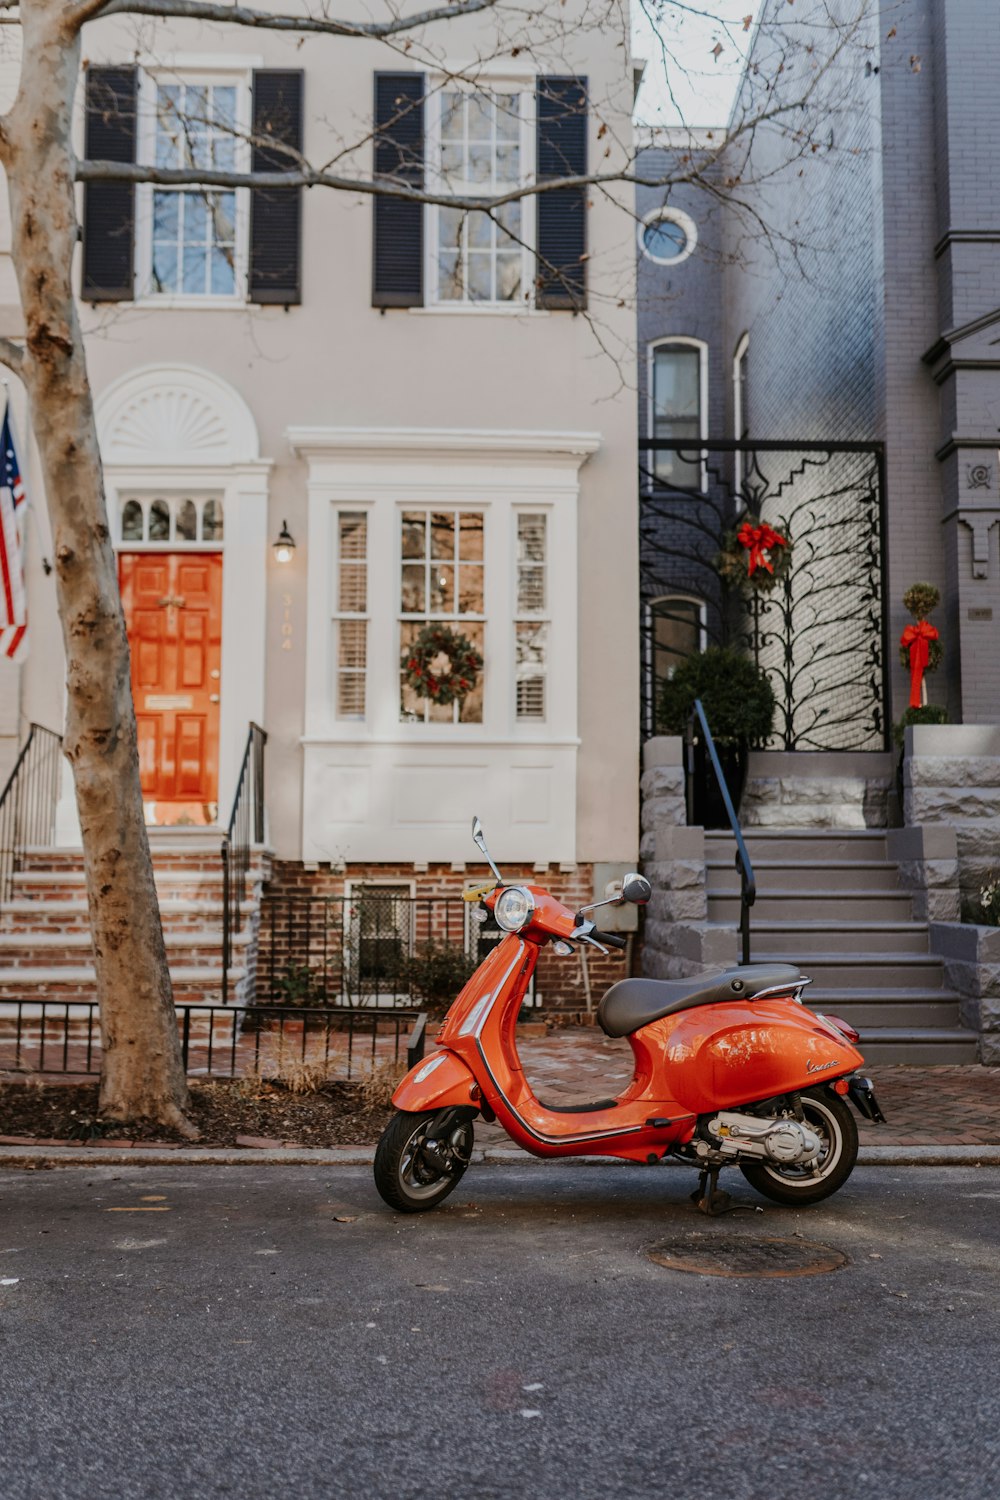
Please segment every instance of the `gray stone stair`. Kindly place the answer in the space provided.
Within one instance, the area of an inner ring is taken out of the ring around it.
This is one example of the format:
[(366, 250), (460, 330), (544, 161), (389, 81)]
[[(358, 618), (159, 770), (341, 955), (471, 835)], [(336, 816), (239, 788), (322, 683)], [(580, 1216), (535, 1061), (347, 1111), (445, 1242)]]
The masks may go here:
[[(757, 901), (751, 913), (751, 954), (753, 961), (791, 961), (813, 980), (803, 999), (812, 1009), (842, 1016), (862, 1033), (861, 1049), (868, 1063), (963, 1064), (977, 1061), (977, 1037), (959, 1023), (959, 997), (945, 986), (942, 960), (930, 951), (928, 925), (913, 919), (910, 898), (900, 886), (897, 866), (888, 858), (884, 831), (750, 830), (744, 833), (757, 880)], [(739, 876), (735, 867), (735, 841), (729, 833), (706, 832), (705, 841), (709, 928), (734, 932), (739, 920)]]

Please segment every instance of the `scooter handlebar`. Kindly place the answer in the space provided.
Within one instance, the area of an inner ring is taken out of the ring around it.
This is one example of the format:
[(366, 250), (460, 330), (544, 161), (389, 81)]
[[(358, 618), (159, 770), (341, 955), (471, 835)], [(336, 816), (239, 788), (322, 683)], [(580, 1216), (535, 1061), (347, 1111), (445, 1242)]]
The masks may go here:
[(627, 937), (618, 934), (614, 934), (595, 930), (589, 935), (596, 940), (608, 946), (623, 950), (627, 948), (628, 942)]

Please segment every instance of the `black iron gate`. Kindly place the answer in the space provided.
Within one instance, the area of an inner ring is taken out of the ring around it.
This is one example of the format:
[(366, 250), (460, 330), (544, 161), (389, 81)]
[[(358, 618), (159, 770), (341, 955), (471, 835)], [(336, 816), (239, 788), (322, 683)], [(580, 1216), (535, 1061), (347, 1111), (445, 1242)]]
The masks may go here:
[[(656, 703), (662, 684), (683, 657), (709, 644), (736, 645), (754, 657), (770, 676), (778, 703), (772, 749), (874, 751), (890, 744), (884, 492), (884, 447), (880, 443), (704, 440), (697, 444), (640, 440), (640, 553), (643, 735), (656, 733)], [(717, 564), (723, 541), (750, 514), (767, 523), (791, 541), (789, 573), (767, 594), (723, 587)]]

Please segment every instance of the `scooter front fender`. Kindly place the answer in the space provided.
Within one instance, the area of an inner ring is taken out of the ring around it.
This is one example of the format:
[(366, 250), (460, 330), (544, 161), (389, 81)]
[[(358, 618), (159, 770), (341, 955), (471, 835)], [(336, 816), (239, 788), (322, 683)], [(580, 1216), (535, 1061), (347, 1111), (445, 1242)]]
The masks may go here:
[(479, 1092), (475, 1077), (467, 1065), (454, 1053), (444, 1050), (437, 1050), (413, 1067), (401, 1081), (393, 1095), (392, 1102), (395, 1108), (408, 1112), (422, 1112), (455, 1106), (467, 1106), (478, 1103)]

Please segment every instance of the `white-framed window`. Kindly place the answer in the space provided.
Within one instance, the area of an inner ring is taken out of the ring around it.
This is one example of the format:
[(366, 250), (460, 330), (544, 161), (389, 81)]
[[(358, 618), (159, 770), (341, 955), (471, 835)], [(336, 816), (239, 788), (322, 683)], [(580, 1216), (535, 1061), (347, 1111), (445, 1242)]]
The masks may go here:
[(649, 431), (652, 439), (666, 443), (690, 445), (679, 450), (673, 447), (655, 448), (653, 454), (653, 470), (657, 480), (680, 489), (695, 490), (704, 488), (706, 477), (705, 454), (699, 451), (698, 439), (707, 437), (708, 375), (707, 346), (703, 341), (684, 336), (676, 336), (657, 341), (649, 347)]
[[(400, 511), (399, 572), (399, 646), (401, 663), (429, 625), (440, 622), (467, 639), (483, 658), (485, 614), (485, 510), (451, 506), (411, 508), (407, 506)], [(408, 683), (402, 664), (400, 668), (400, 721), (411, 723), (482, 723), (483, 717), (485, 665), (467, 694), (446, 705), (421, 696)], [(447, 661), (440, 662), (440, 671), (447, 672)]]
[(517, 511), (516, 516), (516, 595), (514, 618), (515, 648), (515, 711), (517, 720), (545, 721), (546, 716), (546, 676), (549, 626), (547, 568), (547, 517), (545, 512)]
[[(522, 81), (496, 81), (474, 90), (456, 83), (444, 83), (426, 100), (426, 154), (429, 189), (465, 197), (492, 196), (528, 182), (534, 170), (534, 94)], [(437, 307), (524, 308), (532, 303), (533, 278), (534, 206), (531, 198), (512, 202), (489, 214), (430, 204), (426, 211), (426, 236), (428, 305)]]
[[(733, 435), (738, 441), (748, 436), (749, 412), (747, 385), (749, 333), (744, 333), (737, 343), (733, 359), (732, 375), (733, 387)], [(743, 453), (735, 452), (734, 457), (734, 492), (737, 510), (745, 509), (745, 502), (742, 495), (742, 486), (745, 469)]]
[(673, 266), (678, 265), (691, 256), (697, 245), (697, 225), (689, 215), (678, 209), (663, 207), (645, 215), (636, 228), (639, 247), (644, 256), (657, 264)]
[(162, 495), (128, 493), (119, 494), (117, 510), (117, 539), (121, 547), (131, 550), (179, 550), (187, 548), (221, 548), (224, 538), (223, 500), (217, 495), (174, 493)]
[[(137, 188), (136, 251), (137, 300), (198, 304), (242, 304), (246, 298), (249, 216), (249, 193), (247, 189), (176, 188), (145, 184)], [(146, 69), (140, 73), (138, 160), (163, 167), (212, 167), (222, 170), (249, 170), (250, 81), (248, 73), (193, 71), (189, 74)]]
[(337, 719), (362, 721), (366, 718), (367, 696), (368, 581), (368, 514), (362, 510), (340, 510), (336, 516), (335, 615), (335, 702)]

